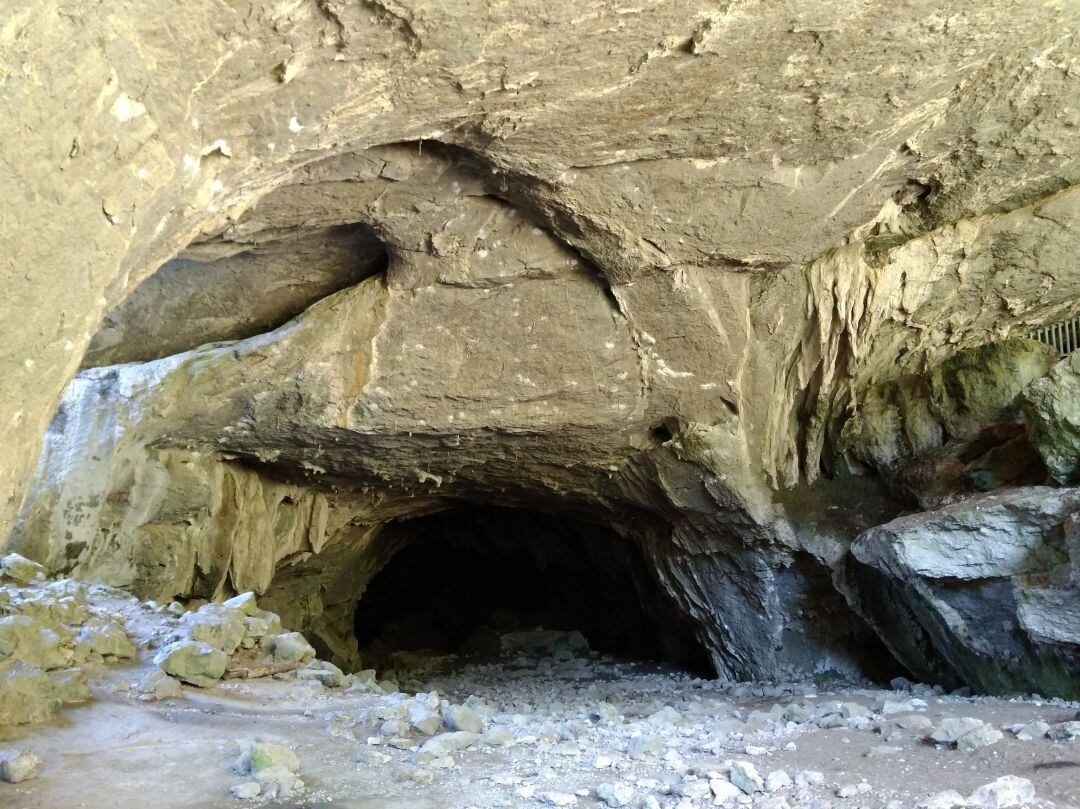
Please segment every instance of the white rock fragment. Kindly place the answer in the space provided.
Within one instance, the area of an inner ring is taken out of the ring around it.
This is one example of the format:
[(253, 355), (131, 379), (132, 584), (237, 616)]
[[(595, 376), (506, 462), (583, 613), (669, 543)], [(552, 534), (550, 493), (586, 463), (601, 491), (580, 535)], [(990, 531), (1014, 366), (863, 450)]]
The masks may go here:
[(452, 753), (467, 749), (477, 744), (480, 738), (478, 734), (465, 731), (455, 731), (437, 735), (426, 741), (418, 750), (418, 761), (429, 761), (446, 756)]
[(647, 756), (654, 756), (659, 754), (663, 749), (663, 740), (658, 736), (637, 736), (630, 739), (627, 748), (627, 753), (630, 758), (637, 759)]
[(1026, 724), (1014, 725), (1012, 729), (1016, 738), (1022, 741), (1030, 741), (1037, 738), (1045, 738), (1050, 731), (1051, 727), (1049, 723), (1039, 720), (1037, 720)]
[(744, 793), (739, 788), (729, 781), (720, 777), (716, 777), (709, 780), (709, 786), (714, 799), (713, 801), (714, 805), (721, 805), (741, 797)]
[(625, 783), (620, 782), (616, 783), (605, 783), (596, 788), (596, 797), (607, 806), (612, 807), (624, 807), (629, 805), (634, 797), (634, 790)]
[(190, 684), (202, 687), (209, 687), (223, 676), (229, 659), (226, 653), (206, 643), (187, 640), (179, 640), (165, 647), (154, 657), (154, 663), (166, 673)]
[(515, 741), (514, 733), (505, 727), (492, 727), (482, 734), (480, 738), (480, 744), (492, 747), (507, 747), (513, 745)]
[(23, 750), (0, 753), (0, 780), (10, 783), (19, 783), (35, 777), (42, 764), (42, 759), (32, 752)]
[(137, 685), (136, 689), (140, 699), (147, 701), (174, 698), (182, 697), (182, 688), (179, 681), (171, 677), (158, 667), (154, 667)]
[(305, 787), (303, 781), (297, 777), (293, 771), (283, 766), (273, 766), (258, 771), (255, 776), (260, 788), (259, 798), (273, 799), (293, 797)]
[(263, 770), (274, 768), (283, 768), (292, 773), (298, 773), (300, 766), (299, 759), (295, 752), (279, 744), (264, 742), (256, 742), (251, 744), (249, 748), (238, 761), (236, 769), (242, 774), (250, 773), (257, 774)]
[(571, 794), (553, 791), (541, 793), (538, 797), (540, 802), (546, 805), (561, 807), (572, 806), (577, 804), (578, 800), (575, 795)]
[(1001, 732), (978, 719), (970, 717), (950, 717), (941, 721), (931, 735), (931, 739), (940, 744), (949, 744), (954, 745), (961, 750), (974, 750), (1000, 741), (1004, 737)]
[(259, 797), (261, 790), (260, 784), (256, 781), (249, 781), (231, 787), (230, 792), (235, 798), (243, 800), (251, 800)]
[(10, 553), (0, 559), (0, 579), (6, 578), (21, 584), (27, 584), (33, 581), (44, 578), (46, 572), (44, 566), (34, 561), (28, 559), (17, 553)]
[(1062, 722), (1051, 726), (1047, 732), (1047, 736), (1056, 741), (1062, 741), (1073, 742), (1080, 741), (1080, 720)]
[(917, 804), (917, 809), (960, 809), (967, 806), (967, 800), (954, 790), (948, 790), (936, 793), (923, 801)]
[(276, 661), (301, 663), (316, 657), (316, 651), (299, 632), (288, 632), (264, 637), (260, 642), (260, 646), (268, 651)]
[(785, 770), (776, 770), (768, 774), (765, 778), (765, 790), (770, 793), (776, 792), (780, 790), (791, 788), (794, 784), (791, 778)]
[(968, 805), (980, 809), (1007, 809), (1031, 804), (1036, 798), (1034, 786), (1029, 780), (1016, 776), (1006, 775), (978, 788), (968, 796), (967, 801)]
[(871, 793), (873, 791), (870, 784), (863, 782), (861, 783), (844, 785), (838, 788), (836, 792), (837, 796), (843, 799), (849, 799), (857, 796)]
[(447, 707), (443, 717), (444, 724), (452, 731), (463, 731), (480, 734), (484, 731), (484, 722), (475, 711), (465, 705), (452, 705)]
[(764, 791), (764, 782), (753, 763), (742, 761), (733, 761), (731, 765), (730, 782), (747, 794), (752, 794)]
[(1004, 738), (1004, 734), (1000, 731), (988, 725), (983, 725), (982, 727), (976, 728), (964, 734), (957, 739), (956, 745), (959, 750), (973, 750), (994, 744), (1000, 741)]

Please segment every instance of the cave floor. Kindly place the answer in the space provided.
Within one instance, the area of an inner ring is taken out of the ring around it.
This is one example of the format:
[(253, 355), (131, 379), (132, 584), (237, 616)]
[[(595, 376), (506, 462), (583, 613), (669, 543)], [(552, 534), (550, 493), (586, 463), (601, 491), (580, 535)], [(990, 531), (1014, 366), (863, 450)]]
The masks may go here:
[[(279, 742), (298, 752), (305, 789), (297, 796), (262, 806), (439, 809), (544, 805), (700, 807), (713, 805), (709, 777), (731, 776), (730, 762), (750, 762), (763, 777), (782, 769), (793, 778), (808, 771), (821, 773), (821, 782), (736, 797), (731, 806), (912, 807), (949, 788), (965, 795), (1004, 774), (1031, 780), (1041, 805), (1080, 806), (1080, 742), (1024, 741), (1007, 731), (999, 742), (968, 752), (936, 746), (904, 731), (889, 735), (890, 720), (920, 714), (937, 726), (947, 717), (975, 717), (1001, 729), (1038, 720), (1057, 722), (1074, 719), (1078, 704), (1044, 700), (938, 696), (927, 689), (903, 692), (808, 683), (779, 685), (729, 684), (695, 678), (657, 665), (622, 663), (589, 655), (577, 659), (523, 658), (446, 670), (427, 669), (401, 681), (402, 690), (436, 690), (451, 703), (487, 704), (486, 727), (508, 729), (508, 746), (481, 745), (421, 764), (415, 749), (426, 739), (416, 736), (410, 749), (397, 749), (380, 736), (381, 714), (403, 695), (359, 694), (287, 678), (227, 682), (205, 689), (184, 686), (183, 697), (150, 703), (136, 700), (130, 687), (151, 668), (148, 663), (99, 670), (90, 703), (65, 709), (51, 725), (5, 730), (2, 746), (31, 749), (45, 761), (38, 778), (18, 784), (0, 784), (0, 805), (7, 807), (239, 807), (247, 803), (230, 796), (230, 788), (247, 779), (232, 770), (239, 753), (255, 740)], [(883, 716), (884, 703), (913, 701), (913, 709)], [(605, 804), (596, 790), (618, 784), (626, 791)], [(776, 717), (789, 709), (798, 722)]]

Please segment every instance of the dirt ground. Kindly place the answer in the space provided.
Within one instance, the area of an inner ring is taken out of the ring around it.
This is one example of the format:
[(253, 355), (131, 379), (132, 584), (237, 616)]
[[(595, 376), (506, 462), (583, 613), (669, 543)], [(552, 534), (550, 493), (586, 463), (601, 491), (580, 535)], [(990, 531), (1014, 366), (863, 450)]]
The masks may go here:
[[(52, 724), (3, 731), (2, 747), (30, 749), (45, 761), (38, 778), (18, 784), (0, 784), (0, 807), (70, 807), (79, 809), (242, 807), (248, 802), (232, 797), (229, 789), (247, 779), (233, 770), (237, 757), (254, 740), (278, 742), (296, 751), (305, 788), (299, 795), (262, 804), (270, 806), (376, 809), (453, 809), (555, 805), (608, 806), (596, 796), (600, 785), (623, 784), (631, 806), (692, 807), (713, 805), (712, 794), (699, 782), (728, 775), (730, 761), (750, 761), (761, 774), (821, 772), (822, 783), (739, 796), (731, 805), (841, 807), (914, 807), (931, 795), (951, 788), (964, 795), (1002, 775), (1016, 775), (1033, 782), (1039, 801), (1080, 808), (1080, 741), (1019, 740), (1008, 728), (1038, 720), (1054, 723), (1075, 719), (1080, 705), (1034, 698), (973, 698), (855, 688), (827, 688), (805, 683), (782, 685), (722, 684), (651, 666), (608, 662), (593, 657), (562, 662), (533, 658), (430, 674), (401, 686), (437, 690), (451, 704), (479, 697), (486, 728), (509, 729), (509, 746), (478, 745), (431, 762), (417, 754), (425, 736), (410, 739), (409, 749), (397, 749), (380, 732), (382, 720), (405, 696), (354, 693), (287, 678), (228, 682), (206, 689), (185, 686), (182, 698), (143, 703), (129, 687), (151, 668), (148, 663), (105, 669), (94, 679), (92, 702), (64, 709)], [(970, 752), (939, 746), (910, 733), (884, 738), (890, 718), (880, 712), (885, 700), (909, 701), (937, 727), (945, 717), (974, 717), (1004, 731), (1002, 740)], [(830, 720), (787, 722), (774, 719), (789, 706), (805, 706), (804, 715), (832, 715), (831, 702), (870, 709), (845, 727), (823, 728)], [(627, 752), (634, 738), (653, 745), (634, 759)], [(837, 794), (863, 782), (869, 785), (849, 798)]]

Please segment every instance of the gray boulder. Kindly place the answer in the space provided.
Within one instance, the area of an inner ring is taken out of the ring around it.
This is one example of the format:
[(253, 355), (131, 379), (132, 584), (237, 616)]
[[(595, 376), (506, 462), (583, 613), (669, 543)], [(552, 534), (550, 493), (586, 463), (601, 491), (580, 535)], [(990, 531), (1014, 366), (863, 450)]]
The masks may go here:
[(1043, 694), (1072, 698), (1080, 697), (1080, 595), (1075, 576), (1074, 523), (1070, 515), (1080, 510), (1080, 490), (1029, 487), (974, 496), (936, 510), (905, 516), (864, 532), (855, 542), (836, 577), (850, 604), (871, 624), (898, 659), (923, 681), (954, 687), (966, 685), (989, 694), (1036, 690)]
[(9, 553), (0, 559), (0, 578), (5, 578), (21, 584), (26, 584), (45, 576), (45, 568), (38, 563), (28, 559), (17, 553)]
[(192, 685), (207, 687), (212, 685), (223, 676), (230, 657), (224, 652), (206, 643), (187, 640), (181, 640), (164, 647), (154, 659), (154, 663), (166, 673)]
[(12, 783), (18, 783), (35, 777), (42, 763), (41, 758), (29, 751), (22, 750), (18, 751), (0, 753), (0, 780)]
[(1032, 443), (1041, 455), (1050, 474), (1062, 484), (1075, 481), (1080, 463), (1080, 352), (1074, 352), (1052, 368), (1048, 376), (1034, 381), (1020, 394), (1020, 403), (1026, 419)]

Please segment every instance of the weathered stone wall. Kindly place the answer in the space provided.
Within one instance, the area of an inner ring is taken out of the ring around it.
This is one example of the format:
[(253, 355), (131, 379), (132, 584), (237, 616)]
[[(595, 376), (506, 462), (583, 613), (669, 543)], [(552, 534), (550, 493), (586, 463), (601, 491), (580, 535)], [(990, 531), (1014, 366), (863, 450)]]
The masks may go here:
[[(751, 678), (818, 664), (799, 600), (838, 568), (856, 534), (839, 530), (823, 539), (779, 505), (790, 489), (851, 472), (843, 431), (877, 385), (925, 373), (954, 355), (1075, 312), (1080, 291), (1076, 90), (1079, 10), (1069, 4), (1011, 2), (851, 6), (764, 3), (548, 4), (477, 9), (468, 3), (304, 1), (239, 9), (196, 2), (158, 16), (119, 1), (91, 13), (59, 3), (15, 13), (0, 29), (0, 133), (16, 147), (2, 152), (5, 341), (0, 341), (0, 423), (8, 425), (0, 475), (0, 534), (17, 520), (12, 545), (62, 571), (103, 578), (159, 597), (288, 588), (309, 616), (350, 603), (342, 570), (378, 567), (364, 552), (384, 521), (465, 501), (576, 510), (636, 533), (670, 595), (693, 621), (720, 674)], [(315, 289), (261, 297), (231, 255), (270, 255), (255, 268), (306, 266)], [(303, 239), (341, 230), (374, 234), (351, 269), (326, 252), (326, 272), (307, 259)], [(339, 270), (354, 282), (271, 331), (221, 343), (282, 319), (338, 285)], [(167, 262), (179, 255), (211, 257), (177, 284)], [(133, 359), (149, 362), (89, 369), (62, 391), (79, 366)], [(29, 498), (23, 497), (44, 434), (45, 443)]]

